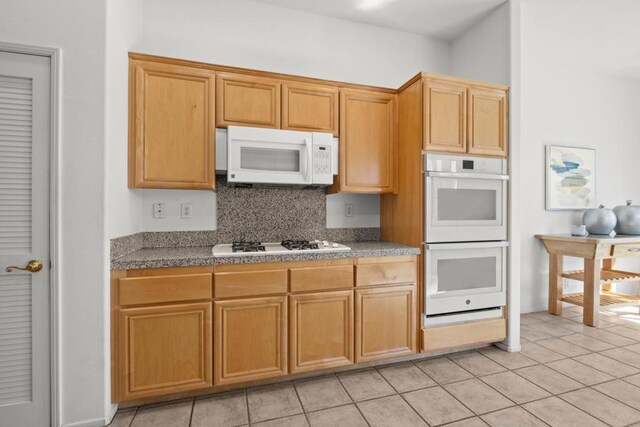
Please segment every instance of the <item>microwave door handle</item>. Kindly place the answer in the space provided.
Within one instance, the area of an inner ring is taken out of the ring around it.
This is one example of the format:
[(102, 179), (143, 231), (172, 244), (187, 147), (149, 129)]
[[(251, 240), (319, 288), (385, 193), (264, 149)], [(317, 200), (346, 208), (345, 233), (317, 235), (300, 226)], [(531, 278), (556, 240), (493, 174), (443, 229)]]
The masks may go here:
[(307, 184), (312, 184), (312, 167), (313, 161), (312, 146), (312, 142), (310, 138), (305, 138), (305, 144), (307, 153), (306, 154), (307, 161), (305, 162), (306, 166), (305, 175), (305, 180)]

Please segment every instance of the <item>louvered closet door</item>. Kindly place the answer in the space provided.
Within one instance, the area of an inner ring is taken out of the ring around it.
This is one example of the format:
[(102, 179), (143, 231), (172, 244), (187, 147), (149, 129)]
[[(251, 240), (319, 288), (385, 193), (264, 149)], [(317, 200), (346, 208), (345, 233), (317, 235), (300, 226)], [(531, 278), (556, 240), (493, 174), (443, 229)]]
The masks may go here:
[[(49, 267), (49, 193), (50, 95), (50, 59), (45, 57), (0, 52), (0, 426), (44, 426), (50, 424), (50, 370)], [(45, 267), (37, 273), (14, 269), (11, 273), (6, 271), (7, 266), (24, 267), (29, 260), (41, 260)]]

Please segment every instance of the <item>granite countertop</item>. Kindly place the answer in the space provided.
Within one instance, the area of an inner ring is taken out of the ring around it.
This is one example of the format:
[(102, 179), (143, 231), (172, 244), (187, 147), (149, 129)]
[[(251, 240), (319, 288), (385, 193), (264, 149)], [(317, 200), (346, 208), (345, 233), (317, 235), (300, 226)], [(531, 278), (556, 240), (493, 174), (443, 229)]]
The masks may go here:
[(229, 264), (298, 261), (347, 258), (414, 255), (421, 253), (419, 248), (395, 243), (380, 241), (367, 241), (365, 242), (340, 242), (350, 247), (352, 251), (327, 253), (295, 252), (290, 254), (278, 255), (267, 255), (240, 257), (223, 257), (215, 258), (212, 254), (212, 246), (156, 248), (144, 248), (111, 261), (111, 270), (117, 270), (151, 268), (172, 267), (203, 266)]

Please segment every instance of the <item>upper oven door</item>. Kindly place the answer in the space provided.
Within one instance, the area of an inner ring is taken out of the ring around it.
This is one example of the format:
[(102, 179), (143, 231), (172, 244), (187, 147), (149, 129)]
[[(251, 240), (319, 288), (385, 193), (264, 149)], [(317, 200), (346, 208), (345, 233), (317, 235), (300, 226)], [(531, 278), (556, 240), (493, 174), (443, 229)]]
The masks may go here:
[(495, 174), (438, 172), (427, 171), (425, 175), (425, 186), (426, 192), (425, 205), (425, 241), (429, 243), (434, 242), (449, 242), (505, 240), (507, 236), (506, 220), (507, 216), (507, 184), (508, 176)]
[(312, 134), (305, 132), (287, 131), (268, 129), (229, 126), (227, 138), (227, 176), (229, 182), (248, 183), (283, 184), (295, 184), (308, 185), (312, 183), (313, 176), (311, 168), (312, 152)]

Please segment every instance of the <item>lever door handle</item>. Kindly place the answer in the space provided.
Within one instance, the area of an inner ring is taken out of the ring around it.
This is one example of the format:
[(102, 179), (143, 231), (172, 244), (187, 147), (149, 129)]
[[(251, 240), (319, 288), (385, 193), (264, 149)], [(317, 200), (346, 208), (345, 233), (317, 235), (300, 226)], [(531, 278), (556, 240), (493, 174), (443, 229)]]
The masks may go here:
[(34, 273), (38, 272), (43, 269), (43, 265), (42, 261), (38, 260), (30, 260), (24, 267), (14, 266), (9, 266), (5, 268), (6, 273), (7, 272), (11, 272), (15, 270), (29, 271), (30, 272)]

